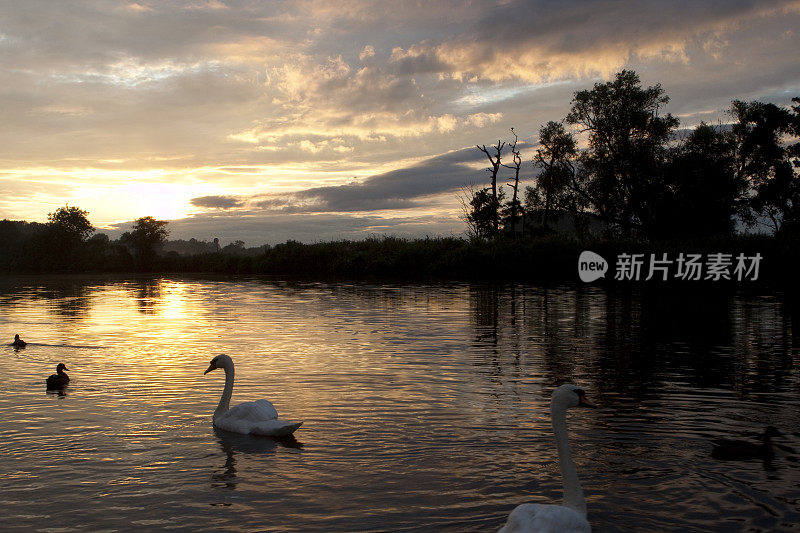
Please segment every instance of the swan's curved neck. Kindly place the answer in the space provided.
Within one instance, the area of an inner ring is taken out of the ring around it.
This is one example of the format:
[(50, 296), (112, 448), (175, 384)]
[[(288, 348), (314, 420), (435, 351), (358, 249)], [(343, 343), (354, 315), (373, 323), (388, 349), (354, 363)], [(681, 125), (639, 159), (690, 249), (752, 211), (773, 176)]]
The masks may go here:
[(232, 362), (227, 362), (223, 367), (226, 376), (225, 385), (221, 398), (213, 416), (215, 418), (225, 413), (229, 410), (234, 381), (234, 366)]
[(559, 464), (562, 476), (563, 486), (563, 505), (586, 515), (587, 510), (585, 500), (575, 464), (572, 459), (568, 438), (566, 420), (566, 408), (555, 403), (551, 408), (551, 418), (558, 452)]

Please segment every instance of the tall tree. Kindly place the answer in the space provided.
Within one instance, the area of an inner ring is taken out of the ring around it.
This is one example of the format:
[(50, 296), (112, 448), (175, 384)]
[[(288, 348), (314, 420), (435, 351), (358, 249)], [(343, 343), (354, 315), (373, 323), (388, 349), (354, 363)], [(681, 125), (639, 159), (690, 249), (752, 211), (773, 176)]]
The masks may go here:
[(735, 162), (737, 176), (748, 181), (752, 192), (750, 205), (755, 216), (748, 221), (752, 224), (761, 219), (776, 233), (781, 232), (787, 223), (793, 228), (800, 219), (800, 176), (798, 176), (797, 145), (787, 146), (786, 142), (789, 137), (797, 135), (798, 106), (794, 106), (790, 111), (770, 103), (737, 101), (732, 102), (731, 113), (734, 119), (731, 132), (735, 145)]
[(793, 183), (794, 192), (791, 209), (785, 215), (783, 222), (782, 231), (792, 234), (796, 236), (800, 236), (800, 185), (798, 181), (800, 174), (800, 97), (796, 97), (791, 100), (794, 105), (791, 106), (792, 114), (791, 128), (790, 130), (796, 142), (787, 148), (787, 153), (791, 161), (795, 177)]
[(623, 70), (610, 82), (595, 84), (594, 89), (576, 92), (566, 122), (578, 127), (581, 133), (588, 134), (589, 147), (579, 157), (585, 193), (594, 209), (612, 229), (624, 235), (636, 233), (647, 235), (653, 223), (652, 215), (664, 192), (662, 172), (669, 141), (679, 121), (670, 114), (660, 116), (661, 108), (670, 101), (660, 85), (643, 88), (638, 75), (632, 71)]
[(508, 222), (512, 234), (516, 234), (518, 217), (522, 210), (521, 203), (519, 199), (519, 183), (521, 166), (522, 162), (521, 153), (517, 146), (519, 140), (518, 135), (512, 126), (511, 132), (514, 137), (514, 141), (509, 143), (509, 148), (512, 155), (512, 165), (503, 164), (502, 166), (514, 171), (514, 175), (511, 179), (511, 182), (507, 184), (513, 190), (512, 198), (505, 207), (504, 217)]
[(579, 210), (582, 210), (583, 204), (580, 200), (581, 190), (577, 182), (575, 159), (578, 154), (575, 137), (565, 129), (563, 123), (551, 121), (539, 130), (539, 146), (533, 159), (534, 166), (540, 170), (535, 186), (526, 188), (526, 204), (529, 209), (541, 212), (541, 225), (547, 232), (552, 211), (557, 210), (566, 210), (577, 216)]
[(722, 129), (701, 122), (681, 143), (672, 148), (665, 172), (665, 182), (670, 192), (655, 209), (654, 216), (656, 224), (651, 236), (666, 238), (685, 238), (689, 237), (731, 235), (735, 229), (735, 218), (746, 206), (747, 183), (734, 173), (734, 145), (730, 135)]

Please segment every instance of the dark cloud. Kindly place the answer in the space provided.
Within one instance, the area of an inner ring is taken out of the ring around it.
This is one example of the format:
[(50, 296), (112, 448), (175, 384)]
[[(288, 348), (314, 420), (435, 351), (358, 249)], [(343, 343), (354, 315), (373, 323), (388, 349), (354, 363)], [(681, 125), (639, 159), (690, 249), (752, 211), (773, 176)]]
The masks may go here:
[(422, 206), (424, 198), (450, 192), (456, 194), (464, 185), (485, 181), (486, 177), (482, 171), (475, 168), (485, 156), (475, 148), (466, 148), (428, 159), (413, 166), (370, 177), (358, 182), (337, 186), (311, 188), (289, 194), (254, 198), (256, 206), (267, 210), (297, 213), (302, 212), (356, 212), (405, 209)]
[(190, 203), (195, 206), (216, 209), (229, 209), (243, 206), (243, 202), (235, 197), (231, 196), (204, 196), (202, 197), (194, 198), (190, 200)]
[(495, 79), (510, 79), (547, 80), (595, 74), (604, 74), (640, 57), (681, 61), (685, 59), (685, 47), (698, 40), (712, 40), (730, 32), (740, 33), (743, 27), (766, 17), (797, 16), (797, 4), (790, 0), (770, 0), (762, 2), (747, 0), (700, 2), (683, 1), (669, 2), (603, 1), (599, 2), (511, 0), (481, 11), (481, 16), (457, 35), (439, 40), (429, 39), (392, 54), (400, 71), (408, 74), (431, 72), (465, 72)]

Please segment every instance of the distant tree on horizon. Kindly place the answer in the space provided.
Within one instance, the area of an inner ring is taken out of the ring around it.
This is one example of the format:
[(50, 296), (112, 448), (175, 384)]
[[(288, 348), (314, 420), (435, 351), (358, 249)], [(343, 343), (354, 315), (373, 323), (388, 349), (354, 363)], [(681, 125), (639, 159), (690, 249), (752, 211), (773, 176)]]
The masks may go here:
[(95, 230), (88, 218), (88, 212), (77, 207), (70, 207), (68, 204), (64, 207), (60, 207), (53, 212), (48, 214), (48, 226), (57, 234), (59, 238), (66, 239), (73, 242), (81, 242), (86, 240)]
[(40, 256), (39, 262), (43, 264), (49, 263), (60, 268), (70, 269), (77, 268), (84, 258), (84, 244), (88, 238), (95, 230), (88, 218), (88, 212), (77, 207), (71, 207), (67, 204), (48, 214), (48, 222), (45, 226), (45, 232), (39, 237), (43, 241), (33, 245), (38, 249), (34, 253)]
[(169, 230), (166, 227), (169, 221), (158, 220), (151, 216), (146, 216), (135, 220), (132, 227), (132, 231), (123, 233), (119, 240), (120, 244), (128, 248), (133, 252), (136, 266), (139, 268), (149, 268), (153, 265), (158, 250), (163, 244), (169, 234)]

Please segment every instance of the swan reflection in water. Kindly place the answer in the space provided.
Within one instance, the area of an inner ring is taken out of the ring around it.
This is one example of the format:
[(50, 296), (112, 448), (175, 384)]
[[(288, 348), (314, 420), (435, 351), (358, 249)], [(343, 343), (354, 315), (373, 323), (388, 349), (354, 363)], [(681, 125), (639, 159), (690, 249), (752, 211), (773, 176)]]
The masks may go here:
[(214, 427), (214, 433), (222, 450), (227, 455), (223, 468), (212, 475), (212, 488), (232, 490), (236, 488), (237, 480), (236, 457), (239, 454), (265, 455), (273, 453), (280, 447), (292, 448), (300, 450), (304, 445), (291, 435), (283, 437), (270, 437), (233, 433)]

